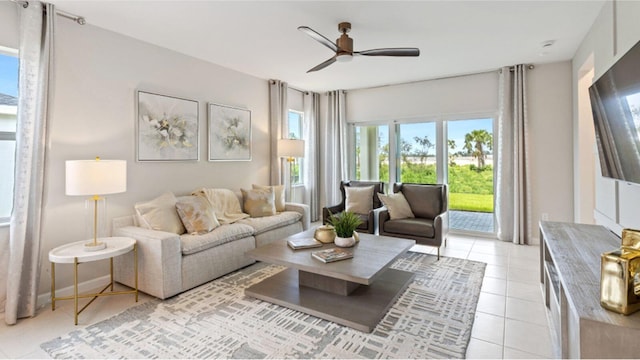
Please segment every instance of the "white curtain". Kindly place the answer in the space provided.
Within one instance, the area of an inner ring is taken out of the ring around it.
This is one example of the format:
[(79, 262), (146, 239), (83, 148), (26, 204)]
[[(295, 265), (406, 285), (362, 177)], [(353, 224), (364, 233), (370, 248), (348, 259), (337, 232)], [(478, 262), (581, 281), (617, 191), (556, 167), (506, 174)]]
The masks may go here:
[(40, 265), (41, 239), (41, 223), (43, 207), (45, 170), (47, 139), (47, 128), (53, 69), (53, 43), (55, 10), (53, 4), (43, 4), (37, 1), (30, 1), (25, 9), (21, 5), (19, 64), (19, 94), (16, 139), (16, 161), (13, 211), (11, 216), (8, 273), (6, 287), (5, 322), (9, 324), (15, 324), (18, 318), (34, 316), (36, 311)]
[(347, 180), (348, 175), (347, 170), (347, 155), (346, 100), (345, 91), (338, 90), (327, 93), (328, 103), (327, 114), (326, 119), (323, 119), (321, 126), (320, 146), (321, 158), (321, 189), (320, 201), (323, 206), (338, 204), (341, 200), (341, 194), (339, 188), (340, 181)]
[(287, 99), (288, 83), (277, 80), (269, 80), (270, 111), (270, 137), (271, 141), (270, 148), (270, 179), (271, 185), (276, 185), (283, 184), (282, 173), (282, 160), (278, 155), (278, 148), (277, 150), (278, 139), (282, 139), (282, 134), (283, 124), (287, 121), (288, 111)]
[(303, 96), (304, 118), (304, 130), (303, 139), (305, 140), (304, 177), (303, 175), (305, 185), (304, 194), (304, 203), (310, 205), (310, 221), (318, 221), (321, 212), (319, 192), (320, 176), (319, 168), (320, 169), (319, 127), (320, 111), (320, 98), (319, 94), (311, 92), (305, 92)]
[(497, 150), (496, 201), (497, 235), (500, 240), (509, 241), (518, 244), (528, 244), (531, 237), (529, 164), (528, 153), (528, 145), (529, 141), (526, 96), (526, 65), (517, 65), (512, 68), (506, 67), (502, 68), (500, 74), (500, 89), (499, 98), (500, 103)]

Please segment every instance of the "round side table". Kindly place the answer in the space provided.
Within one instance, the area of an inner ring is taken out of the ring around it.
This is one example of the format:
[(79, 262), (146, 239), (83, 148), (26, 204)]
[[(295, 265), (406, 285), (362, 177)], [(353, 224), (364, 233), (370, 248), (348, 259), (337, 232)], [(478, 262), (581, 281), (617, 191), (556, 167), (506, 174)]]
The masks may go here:
[[(107, 244), (106, 248), (101, 250), (88, 252), (84, 250), (85, 244), (90, 240), (85, 240), (67, 244), (52, 249), (49, 253), (49, 260), (51, 263), (51, 275), (52, 279), (51, 290), (52, 310), (55, 310), (55, 304), (56, 300), (74, 300), (74, 315), (75, 325), (78, 325), (78, 315), (91, 304), (94, 300), (100, 296), (131, 294), (135, 294), (135, 301), (138, 302), (138, 264), (136, 240), (128, 237), (109, 237), (98, 239)], [(96, 261), (105, 259), (110, 259), (110, 283), (105, 286), (100, 292), (88, 294), (78, 294), (78, 264)], [(113, 257), (125, 254), (133, 251), (135, 280), (135, 287), (133, 290), (118, 291), (113, 291), (114, 280), (113, 279)], [(55, 263), (70, 264), (74, 264), (74, 296), (55, 297)], [(92, 298), (82, 309), (78, 310), (78, 298)], [(104, 292), (109, 288), (111, 292)]]

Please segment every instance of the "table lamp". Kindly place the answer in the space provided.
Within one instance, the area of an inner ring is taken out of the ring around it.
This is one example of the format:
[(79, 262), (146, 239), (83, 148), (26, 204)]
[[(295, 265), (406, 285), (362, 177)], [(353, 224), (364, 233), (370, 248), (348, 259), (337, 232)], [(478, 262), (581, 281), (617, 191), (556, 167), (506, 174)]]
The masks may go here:
[[(88, 195), (92, 197), (87, 199), (85, 205), (88, 210), (93, 206), (92, 219), (93, 240), (86, 243), (84, 249), (87, 251), (96, 251), (106, 248), (106, 244), (98, 241), (98, 227), (101, 223), (103, 227), (106, 222), (106, 199), (100, 195), (104, 195), (126, 192), (126, 160), (102, 160), (98, 157), (94, 160), (67, 160), (65, 166), (66, 179), (65, 186), (65, 193), (72, 196), (79, 195), (86, 196)], [(99, 213), (98, 208), (103, 207), (101, 214), (102, 220), (98, 221)]]
[(290, 177), (288, 187), (291, 201), (293, 201), (292, 185), (293, 179), (293, 169), (295, 162), (297, 158), (304, 157), (304, 141), (296, 139), (280, 139), (278, 142), (278, 155), (281, 157), (287, 158), (287, 162), (289, 163), (289, 171)]

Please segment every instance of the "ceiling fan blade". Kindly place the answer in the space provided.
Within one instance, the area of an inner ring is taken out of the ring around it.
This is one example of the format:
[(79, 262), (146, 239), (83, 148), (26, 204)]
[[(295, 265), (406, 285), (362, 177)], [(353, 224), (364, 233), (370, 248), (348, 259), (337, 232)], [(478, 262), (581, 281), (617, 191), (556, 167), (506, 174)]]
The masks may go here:
[(312, 38), (319, 42), (333, 51), (336, 52), (338, 51), (338, 48), (336, 44), (319, 33), (312, 29), (306, 26), (299, 26), (298, 29), (299, 30), (305, 33)]
[(419, 48), (382, 48), (380, 49), (374, 49), (357, 52), (354, 52), (354, 55), (375, 56), (419, 56), (420, 52)]
[(336, 62), (336, 58), (335, 56), (331, 58), (318, 65), (311, 69), (307, 71), (307, 73), (314, 72), (322, 69), (330, 65), (335, 62)]

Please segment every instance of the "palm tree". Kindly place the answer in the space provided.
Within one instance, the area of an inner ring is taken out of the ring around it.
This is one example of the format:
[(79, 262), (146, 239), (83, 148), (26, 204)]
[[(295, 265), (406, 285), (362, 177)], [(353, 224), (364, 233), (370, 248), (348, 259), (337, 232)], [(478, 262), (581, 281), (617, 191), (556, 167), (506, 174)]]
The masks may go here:
[(478, 162), (478, 168), (481, 169), (485, 166), (485, 161), (488, 151), (485, 150), (485, 145), (488, 150), (492, 150), (492, 134), (483, 129), (481, 130), (473, 130), (465, 135), (465, 142), (464, 149), (474, 157)]

